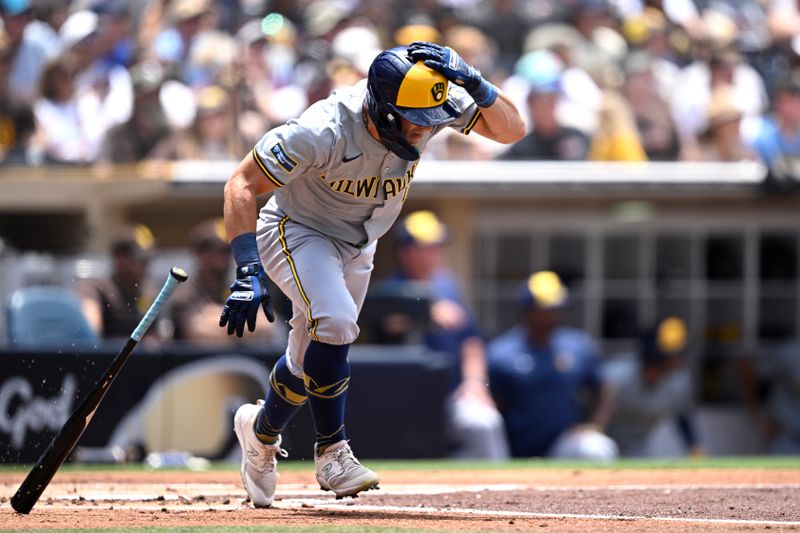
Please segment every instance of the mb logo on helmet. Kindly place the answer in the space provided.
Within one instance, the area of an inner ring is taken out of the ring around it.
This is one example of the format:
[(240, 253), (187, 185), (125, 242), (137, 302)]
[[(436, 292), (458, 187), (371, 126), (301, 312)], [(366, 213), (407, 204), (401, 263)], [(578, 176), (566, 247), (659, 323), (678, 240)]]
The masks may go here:
[(435, 102), (441, 102), (444, 98), (446, 86), (444, 82), (437, 82), (431, 89), (431, 93)]
[(428, 67), (421, 61), (414, 62), (409, 59), (407, 47), (397, 47), (385, 51), (378, 55), (370, 66), (365, 101), (368, 112), (377, 129), (381, 142), (394, 153), (404, 159), (411, 161), (417, 160), (420, 155), (417, 147), (408, 142), (403, 132), (400, 118), (417, 126), (426, 127), (434, 127), (452, 122), (460, 116), (461, 111), (448, 96), (448, 81), (442, 74)]

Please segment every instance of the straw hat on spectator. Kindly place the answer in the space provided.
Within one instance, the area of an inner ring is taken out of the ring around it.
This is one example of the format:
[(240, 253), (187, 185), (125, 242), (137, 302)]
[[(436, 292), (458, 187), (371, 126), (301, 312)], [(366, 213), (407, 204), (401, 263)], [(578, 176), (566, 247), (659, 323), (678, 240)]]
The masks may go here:
[(737, 35), (737, 27), (735, 22), (728, 16), (718, 11), (712, 10), (708, 10), (703, 13), (702, 20), (706, 38), (712, 49), (716, 50), (728, 48), (734, 43)]
[(575, 28), (566, 24), (547, 23), (540, 26), (529, 32), (525, 40), (523, 48), (524, 52), (529, 52), (537, 50), (546, 49), (552, 50), (560, 48), (572, 49), (582, 42), (583, 38)]
[(738, 120), (742, 117), (742, 111), (735, 105), (732, 92), (730, 86), (724, 86), (716, 88), (712, 93), (707, 110), (708, 127), (711, 129), (726, 123)]
[(194, 39), (189, 52), (189, 61), (192, 67), (205, 69), (211, 77), (220, 77), (235, 63), (240, 53), (239, 44), (234, 37), (220, 31), (207, 31), (200, 34)]
[(307, 34), (312, 37), (320, 37), (329, 33), (343, 21), (349, 17), (351, 11), (346, 2), (339, 0), (315, 0), (304, 10), (304, 23)]
[(169, 12), (169, 18), (174, 22), (180, 22), (192, 19), (205, 14), (210, 11), (208, 0), (174, 0), (170, 3)]

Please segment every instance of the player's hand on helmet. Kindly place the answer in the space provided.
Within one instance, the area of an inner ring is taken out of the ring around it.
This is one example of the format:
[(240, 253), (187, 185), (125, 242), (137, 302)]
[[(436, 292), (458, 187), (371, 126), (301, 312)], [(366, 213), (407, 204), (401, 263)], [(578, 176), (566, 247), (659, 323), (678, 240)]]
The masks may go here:
[(459, 54), (451, 48), (428, 42), (415, 42), (408, 46), (408, 56), (413, 61), (423, 61), (426, 66), (441, 73), (450, 81), (464, 87), (479, 107), (487, 107), (492, 105), (497, 98), (498, 92), (496, 87), (484, 79), (479, 69), (465, 63)]
[(426, 66), (441, 73), (449, 80), (465, 88), (468, 92), (477, 88), (482, 80), (482, 75), (478, 69), (465, 63), (459, 54), (451, 48), (428, 42), (415, 42), (408, 46), (409, 57), (414, 61), (423, 61)]
[(268, 278), (261, 264), (256, 262), (237, 267), (237, 279), (230, 285), (231, 293), (227, 299), (220, 318), (219, 324), (222, 328), (227, 325), (227, 332), (229, 336), (235, 332), (238, 337), (243, 337), (245, 322), (249, 331), (254, 332), (259, 308), (263, 310), (269, 322), (273, 322), (275, 318), (268, 287)]

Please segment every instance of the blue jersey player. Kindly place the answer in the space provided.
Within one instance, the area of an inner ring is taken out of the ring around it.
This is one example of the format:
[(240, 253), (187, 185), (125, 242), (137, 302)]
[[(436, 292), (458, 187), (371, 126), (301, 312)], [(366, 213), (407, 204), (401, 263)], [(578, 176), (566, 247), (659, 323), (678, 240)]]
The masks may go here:
[[(276, 455), (283, 455), (280, 433), (297, 410), (308, 401), (315, 427), (315, 472), (320, 486), (343, 498), (378, 486), (378, 475), (358, 463), (348, 444), (344, 423), (345, 398), (350, 378), (348, 348), (358, 335), (357, 318), (363, 302), (373, 264), (376, 240), (392, 226), (407, 196), (422, 151), (431, 137), (449, 126), (465, 134), (475, 132), (502, 143), (514, 143), (524, 135), (524, 122), (511, 101), (452, 49), (429, 43), (414, 43), (408, 46), (387, 50), (378, 55), (369, 69), (368, 79), (312, 105), (303, 115), (266, 133), (231, 175), (224, 189), (224, 221), (237, 266), (236, 277), (219, 323), (241, 337), (246, 326), (252, 332), (260, 307), (271, 321), (274, 317), (266, 284), (269, 277), (292, 301), (291, 331), (286, 352), (273, 369), (265, 401), (261, 405), (245, 404), (235, 414), (234, 428), (243, 451), (242, 480), (255, 507), (268, 507), (272, 503), (277, 478)], [(275, 191), (267, 203), (258, 212), (256, 196)]]

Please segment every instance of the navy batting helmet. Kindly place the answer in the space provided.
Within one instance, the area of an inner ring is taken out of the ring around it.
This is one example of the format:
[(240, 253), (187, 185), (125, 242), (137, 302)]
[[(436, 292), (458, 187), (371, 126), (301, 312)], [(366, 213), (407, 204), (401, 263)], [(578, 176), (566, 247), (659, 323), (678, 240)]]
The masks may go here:
[(399, 117), (419, 126), (436, 126), (460, 117), (460, 111), (448, 97), (448, 80), (440, 73), (424, 65), (423, 61), (413, 62), (408, 58), (406, 47), (396, 47), (380, 53), (371, 64), (368, 75), (368, 87), (366, 99), (368, 113), (376, 126), (382, 143), (394, 153), (404, 159), (412, 161), (419, 158), (419, 152), (403, 135)]

